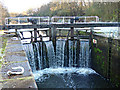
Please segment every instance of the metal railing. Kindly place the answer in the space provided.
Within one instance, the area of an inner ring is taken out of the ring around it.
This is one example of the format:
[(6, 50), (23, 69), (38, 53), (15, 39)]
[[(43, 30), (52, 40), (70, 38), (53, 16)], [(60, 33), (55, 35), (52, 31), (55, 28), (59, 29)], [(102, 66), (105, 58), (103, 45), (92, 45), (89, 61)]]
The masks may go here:
[(32, 22), (27, 21), (31, 19), (36, 21), (36, 24), (40, 24), (38, 25), (43, 24), (48, 24), (46, 25), (53, 24), (70, 24), (72, 19), (74, 24), (78, 24), (82, 22), (99, 22), (99, 17), (97, 16), (55, 16), (51, 17), (51, 18), (47, 16), (48, 17), (9, 17), (5, 19), (5, 25), (32, 25)]
[(27, 20), (29, 19), (36, 20), (36, 24), (49, 24), (50, 18), (48, 17), (7, 17), (9, 18), (5, 18), (5, 25), (32, 25), (32, 23)]
[(74, 24), (78, 24), (82, 22), (82, 23), (85, 22), (99, 22), (99, 17), (97, 16), (55, 16), (51, 18), (51, 23), (54, 24), (70, 24), (72, 19), (73, 21)]

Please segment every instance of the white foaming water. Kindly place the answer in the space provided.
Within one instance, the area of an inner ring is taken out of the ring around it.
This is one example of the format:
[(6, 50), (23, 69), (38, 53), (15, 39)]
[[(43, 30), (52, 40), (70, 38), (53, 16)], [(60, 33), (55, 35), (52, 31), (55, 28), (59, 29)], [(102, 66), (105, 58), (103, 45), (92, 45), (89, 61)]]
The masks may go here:
[(65, 40), (58, 40), (60, 41), (56, 41), (56, 58), (55, 56), (57, 63), (58, 68), (59, 67), (63, 67), (64, 65), (64, 50), (65, 46), (64, 48), (65, 44)]
[(97, 73), (92, 69), (90, 68), (81, 68), (69, 67), (71, 68), (67, 67), (69, 68), (48, 68), (34, 72), (33, 71), (33, 75), (35, 79), (36, 80), (40, 78), (44, 75), (47, 74), (47, 75), (52, 74), (56, 75), (59, 74), (67, 74), (65, 73), (70, 74), (75, 73), (84, 75), (95, 74)]
[(48, 41), (50, 42), (45, 42), (47, 48), (48, 54), (49, 66), (52, 67), (57, 67), (57, 63), (56, 65), (57, 61), (55, 60), (55, 56), (54, 49), (52, 41)]

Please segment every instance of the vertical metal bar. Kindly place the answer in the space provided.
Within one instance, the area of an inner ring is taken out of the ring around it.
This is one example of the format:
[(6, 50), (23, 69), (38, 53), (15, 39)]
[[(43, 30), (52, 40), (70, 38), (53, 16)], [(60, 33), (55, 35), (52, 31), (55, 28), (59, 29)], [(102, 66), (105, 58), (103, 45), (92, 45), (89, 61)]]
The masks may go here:
[(48, 36), (48, 31), (46, 29), (45, 34), (46, 32), (46, 36)]
[(37, 39), (37, 28), (34, 28), (34, 40), (36, 43)]
[(42, 35), (39, 35), (40, 39), (41, 43), (42, 41)]
[(77, 39), (77, 43), (76, 56), (76, 67), (79, 67), (80, 65), (80, 54), (79, 56), (80, 52), (80, 41), (81, 40)]
[(79, 57), (80, 52), (80, 41), (78, 36), (79, 34), (78, 30), (76, 30), (77, 38), (77, 43), (76, 56), (76, 67), (79, 67), (80, 65), (80, 60), (79, 62), (80, 56)]
[(74, 16), (73, 23), (76, 23), (75, 18)]
[(90, 34), (89, 43), (90, 49), (92, 49), (93, 41), (93, 33), (94, 27), (91, 27), (90, 30)]
[(92, 56), (93, 44), (93, 31), (94, 27), (92, 27), (91, 26), (90, 31), (89, 44), (89, 49), (90, 53), (89, 57), (90, 59), (89, 60), (91, 61)]
[(59, 29), (59, 35), (61, 38), (61, 31), (63, 30)]
[(74, 38), (74, 27), (72, 25), (71, 30), (71, 40), (75, 39)]
[(52, 38), (54, 49), (56, 55), (56, 36), (57, 32), (56, 31), (56, 27), (53, 26), (51, 30), (52, 30)]
[(31, 42), (33, 42), (33, 36), (32, 31), (30, 31), (31, 35)]
[(49, 27), (49, 39), (51, 42), (52, 38), (51, 27), (50, 29)]
[(18, 36), (18, 32), (16, 27), (15, 32), (16, 36)]
[(67, 40), (65, 46), (65, 54), (64, 61), (65, 59), (64, 65), (65, 67), (69, 67), (69, 40)]
[(67, 67), (69, 67), (69, 40), (67, 40)]
[(39, 35), (40, 35), (38, 30), (37, 32), (39, 37)]

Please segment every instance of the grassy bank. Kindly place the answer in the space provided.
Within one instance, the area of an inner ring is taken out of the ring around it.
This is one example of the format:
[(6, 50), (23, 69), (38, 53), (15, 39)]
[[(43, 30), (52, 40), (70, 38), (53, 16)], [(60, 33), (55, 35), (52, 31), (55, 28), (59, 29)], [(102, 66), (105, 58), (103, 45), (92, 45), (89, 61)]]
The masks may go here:
[(1, 36), (0, 39), (0, 45), (1, 43), (0, 48), (0, 69), (1, 67), (3, 62), (3, 58), (5, 53), (5, 50), (7, 42), (7, 38)]

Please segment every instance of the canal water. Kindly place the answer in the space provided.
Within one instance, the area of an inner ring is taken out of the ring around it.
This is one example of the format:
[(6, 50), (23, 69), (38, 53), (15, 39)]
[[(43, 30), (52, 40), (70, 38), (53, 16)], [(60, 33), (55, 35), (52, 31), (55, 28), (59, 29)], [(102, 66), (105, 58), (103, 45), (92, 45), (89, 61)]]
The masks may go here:
[(91, 61), (90, 56), (89, 41), (87, 40), (73, 40), (75, 41), (67, 40), (57, 40), (56, 42), (56, 46), (53, 45), (52, 41), (38, 42), (24, 45), (24, 48), (26, 52), (30, 65), (32, 69), (35, 80), (37, 84), (38, 88), (71, 88), (75, 89), (80, 88), (111, 88), (112, 86), (108, 81), (91, 68)]

